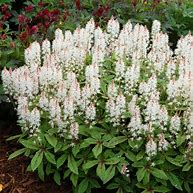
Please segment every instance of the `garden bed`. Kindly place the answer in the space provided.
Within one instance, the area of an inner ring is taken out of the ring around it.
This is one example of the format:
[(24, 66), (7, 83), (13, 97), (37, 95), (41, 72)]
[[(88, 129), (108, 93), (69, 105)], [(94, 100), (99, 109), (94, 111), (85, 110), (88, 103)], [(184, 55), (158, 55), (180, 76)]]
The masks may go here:
[[(0, 186), (3, 185), (3, 189), (2, 192), (5, 193), (59, 193), (63, 192), (67, 193), (71, 193), (71, 187), (70, 185), (62, 184), (61, 186), (57, 186), (53, 181), (54, 180), (49, 179), (45, 182), (40, 181), (35, 173), (27, 172), (26, 169), (29, 163), (29, 159), (28, 159), (24, 157), (18, 157), (12, 160), (8, 160), (8, 155), (14, 151), (18, 149), (18, 147), (15, 142), (16, 141), (10, 142), (6, 142), (6, 139), (12, 135), (13, 135), (13, 131), (17, 132), (18, 130), (15, 124), (9, 124), (12, 125), (8, 128), (1, 129), (0, 140)], [(0, 188), (0, 193), (1, 191), (1, 186)]]

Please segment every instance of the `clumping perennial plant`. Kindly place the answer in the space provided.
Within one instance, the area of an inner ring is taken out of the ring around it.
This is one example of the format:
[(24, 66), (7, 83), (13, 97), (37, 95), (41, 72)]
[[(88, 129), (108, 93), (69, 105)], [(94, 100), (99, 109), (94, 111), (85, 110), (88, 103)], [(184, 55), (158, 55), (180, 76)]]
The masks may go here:
[(178, 41), (175, 51), (170, 50), (168, 39), (168, 35), (161, 32), (161, 24), (156, 19), (153, 23), (151, 33), (145, 26), (137, 24), (133, 26), (129, 20), (120, 30), (120, 23), (112, 17), (108, 23), (106, 32), (99, 27), (96, 28), (93, 19), (88, 22), (85, 28), (77, 28), (73, 33), (65, 31), (64, 36), (60, 29), (55, 30), (55, 39), (51, 42), (46, 39), (42, 43), (34, 42), (25, 50), (25, 66), (12, 70), (3, 69), (2, 74), (3, 85), (5, 92), (13, 98), (17, 105), (18, 122), (22, 130), (22, 134), (11, 139), (18, 137), (19, 142), (25, 147), (9, 156), (12, 158), (23, 153), (32, 158), (28, 169), (33, 171), (37, 169), (41, 179), (53, 173), (55, 182), (60, 184), (60, 179), (69, 177), (74, 186), (74, 193), (91, 192), (92, 188), (99, 188), (102, 180), (107, 189), (117, 189), (117, 193), (126, 192), (139, 192), (141, 188), (146, 192), (169, 192), (176, 189), (190, 192), (191, 176), (184, 178), (185, 174), (191, 172), (193, 140), (193, 36), (189, 34)]

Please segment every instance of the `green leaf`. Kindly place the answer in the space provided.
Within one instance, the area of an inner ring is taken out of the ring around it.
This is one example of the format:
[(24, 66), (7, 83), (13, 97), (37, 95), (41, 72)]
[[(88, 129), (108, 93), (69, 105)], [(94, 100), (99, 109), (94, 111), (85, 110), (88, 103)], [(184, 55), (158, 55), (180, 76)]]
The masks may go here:
[(178, 177), (174, 174), (170, 172), (168, 172), (167, 175), (169, 180), (174, 187), (182, 191), (182, 188), (181, 183)]
[(62, 149), (64, 144), (62, 142), (58, 142), (55, 148), (54, 147), (54, 151), (55, 153)]
[(74, 173), (78, 175), (78, 168), (77, 163), (72, 155), (69, 155), (68, 158), (68, 168)]
[(168, 180), (168, 178), (164, 171), (156, 168), (151, 168), (150, 173), (157, 178), (159, 178), (163, 180)]
[(96, 172), (97, 176), (103, 181), (105, 180), (105, 172), (106, 172), (105, 168), (105, 164), (102, 162), (100, 162), (97, 167)]
[(103, 180), (103, 184), (107, 183), (109, 181), (114, 177), (115, 173), (115, 166), (111, 165), (112, 166), (108, 166), (110, 167), (106, 170), (104, 179)]
[(70, 169), (69, 169), (65, 171), (63, 177), (63, 179), (65, 179), (70, 175), (71, 171)]
[(34, 144), (33, 140), (20, 140), (20, 142), (23, 146), (24, 144), (24, 147), (34, 150), (38, 150), (40, 148), (35, 144)]
[(41, 180), (44, 181), (44, 175), (43, 162), (41, 162), (41, 163), (38, 167), (38, 175)]
[(101, 136), (103, 132), (102, 133), (102, 128), (99, 128), (95, 126), (93, 126), (91, 130), (89, 132), (92, 138), (97, 139), (95, 140), (100, 140), (101, 138)]
[(27, 157), (29, 157), (31, 153), (31, 150), (27, 148), (24, 155)]
[(86, 192), (86, 191), (88, 187), (88, 181), (89, 180), (85, 179), (84, 180), (83, 179), (79, 185), (78, 189), (78, 193), (82, 193)]
[(67, 144), (63, 144), (61, 151), (64, 151), (68, 149), (69, 147)]
[(114, 182), (109, 184), (108, 185), (106, 188), (111, 190), (112, 189), (117, 189), (119, 186), (119, 184)]
[(75, 157), (76, 157), (77, 154), (80, 150), (80, 145), (75, 145), (74, 147), (73, 145), (72, 152)]
[(119, 137), (115, 137), (111, 139), (108, 143), (104, 143), (105, 146), (109, 148), (113, 148), (117, 145), (127, 140), (127, 137), (125, 136), (117, 136)]
[(129, 144), (129, 145), (133, 150), (136, 146), (136, 142), (135, 144), (134, 140), (128, 140)]
[(56, 147), (57, 145), (57, 139), (54, 135), (50, 135), (46, 134), (45, 137), (48, 142), (52, 147)]
[(139, 183), (142, 179), (143, 179), (146, 172), (145, 168), (143, 167), (141, 168), (139, 168), (136, 174), (137, 175), (137, 179)]
[(103, 93), (106, 93), (106, 89), (107, 91), (106, 86), (107, 86), (105, 82), (101, 80), (101, 89)]
[(100, 188), (101, 187), (99, 183), (96, 179), (89, 179), (90, 185), (94, 188)]
[(178, 135), (176, 140), (177, 146), (178, 147), (183, 143), (185, 142), (186, 136), (187, 135), (183, 135), (179, 134)]
[(58, 168), (63, 165), (65, 161), (67, 158), (67, 154), (63, 154), (63, 155), (59, 157), (56, 163), (57, 168)]
[(145, 184), (145, 185), (149, 183), (150, 181), (150, 175), (149, 171), (146, 171), (143, 179), (143, 184)]
[(118, 157), (113, 157), (105, 160), (105, 164), (109, 165), (113, 165), (119, 163), (120, 162), (120, 158)]
[(132, 166), (138, 168), (144, 167), (145, 163), (146, 164), (143, 160), (139, 160), (141, 161), (135, 162), (133, 163)]
[(10, 137), (6, 139), (6, 141), (10, 141), (21, 137), (23, 135), (21, 134), (17, 135), (15, 135)]
[(28, 172), (32, 172), (31, 165), (32, 164), (29, 164), (26, 170)]
[(98, 160), (90, 160), (92, 161), (88, 161), (84, 164), (83, 164), (82, 168), (84, 169), (82, 170), (87, 170), (91, 168), (97, 164), (98, 162)]
[(124, 193), (122, 187), (118, 188), (117, 192), (115, 193)]
[(83, 141), (89, 144), (96, 144), (97, 142), (97, 140), (92, 138), (88, 138)]
[(78, 180), (78, 175), (77, 175), (73, 173), (72, 173), (70, 177), (71, 182), (72, 182), (74, 187), (76, 187)]
[(159, 192), (163, 193), (171, 191), (170, 189), (165, 186), (161, 185), (163, 186), (157, 186), (153, 187), (153, 189), (155, 192)]
[(189, 171), (191, 168), (191, 166), (189, 162), (187, 164), (186, 162), (186, 166), (185, 164), (182, 170), (183, 171)]
[(179, 162), (174, 159), (170, 157), (166, 157), (167, 161), (168, 161), (174, 165), (177, 166), (181, 167), (182, 166)]
[(136, 155), (130, 151), (128, 149), (126, 154), (125, 152), (125, 155), (127, 158), (133, 162), (134, 162), (138, 161), (136, 159)]
[(141, 160), (144, 156), (145, 152), (143, 150), (139, 152), (136, 157), (137, 161)]
[(46, 175), (51, 175), (49, 174), (53, 173), (52, 166), (50, 163), (47, 163), (46, 168)]
[(61, 177), (60, 173), (56, 170), (54, 174), (54, 181), (59, 185), (61, 185)]
[[(91, 143), (89, 143), (85, 141), (83, 141), (80, 145), (80, 150), (81, 148), (85, 148), (91, 145), (89, 144)], [(95, 143), (94, 142), (94, 144), (95, 144)]]
[(44, 152), (46, 159), (51, 163), (55, 165), (56, 163), (55, 157), (54, 154), (50, 153), (52, 152), (47, 151), (45, 152)]
[(190, 183), (184, 182), (184, 186), (186, 191), (189, 193), (191, 193), (191, 190), (189, 184)]
[(9, 156), (8, 160), (12, 159), (22, 154), (26, 151), (26, 148), (21, 148), (23, 149), (20, 149), (14, 152), (10, 155)]
[(141, 183), (137, 183), (136, 186), (141, 189), (146, 189), (147, 186)]
[(96, 145), (95, 146), (92, 150), (93, 154), (94, 154), (95, 158), (97, 158), (99, 154), (100, 155), (102, 152), (102, 144), (100, 143)]
[(129, 145), (132, 149), (137, 149), (141, 147), (143, 143), (143, 140), (140, 141), (132, 140), (129, 139), (128, 141)]
[(35, 171), (41, 163), (43, 159), (43, 152), (40, 150), (36, 152), (31, 161), (31, 165), (32, 171)]

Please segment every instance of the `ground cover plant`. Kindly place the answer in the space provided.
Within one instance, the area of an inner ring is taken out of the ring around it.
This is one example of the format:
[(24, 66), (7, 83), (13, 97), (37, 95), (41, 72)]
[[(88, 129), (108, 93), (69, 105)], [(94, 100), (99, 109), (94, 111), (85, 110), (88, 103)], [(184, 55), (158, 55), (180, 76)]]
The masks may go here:
[(21, 127), (22, 134), (9, 138), (8, 140), (16, 139), (24, 147), (10, 155), (10, 159), (23, 154), (32, 160), (27, 170), (36, 172), (43, 181), (47, 175), (52, 175), (56, 183), (60, 185), (62, 180), (71, 179), (75, 193), (91, 192), (101, 186), (119, 193), (124, 192), (170, 192), (175, 191), (191, 192), (192, 181), (192, 116), (192, 64), (193, 38), (190, 34), (180, 39), (174, 52), (170, 47), (167, 34), (160, 31), (161, 25), (159, 21), (154, 20), (151, 32), (145, 26), (137, 24), (133, 26), (129, 20), (120, 31), (120, 23), (113, 17), (109, 20), (106, 30), (97, 27), (92, 19), (86, 24), (85, 28), (77, 28), (74, 32), (64, 31), (64, 35), (60, 29), (55, 30), (55, 39), (51, 42), (46, 39), (40, 44), (34, 41), (25, 51), (25, 66), (12, 70), (3, 69), (2, 76), (4, 90), (15, 102), (17, 106), (18, 122)]

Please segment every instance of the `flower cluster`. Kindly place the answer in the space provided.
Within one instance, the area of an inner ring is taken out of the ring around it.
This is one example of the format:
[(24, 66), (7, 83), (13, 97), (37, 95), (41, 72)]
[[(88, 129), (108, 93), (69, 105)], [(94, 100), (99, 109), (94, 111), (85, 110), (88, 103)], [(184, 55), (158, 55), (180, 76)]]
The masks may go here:
[[(132, 140), (144, 140), (146, 144), (145, 146), (148, 159), (155, 155), (160, 151), (165, 151), (169, 148), (175, 148), (177, 135), (183, 131), (186, 135), (186, 139), (190, 144), (193, 133), (193, 110), (192, 112), (193, 88), (192, 70), (193, 62), (193, 36), (189, 35), (180, 39), (174, 52), (170, 49), (168, 41), (168, 36), (160, 31), (161, 26), (159, 21), (154, 21), (151, 34), (146, 27), (138, 24), (134, 26), (128, 21), (121, 30), (117, 19), (111, 18), (105, 31), (98, 27), (96, 28), (93, 19), (88, 22), (85, 28), (78, 28), (72, 33), (66, 30), (64, 35), (60, 29), (55, 30), (55, 38), (52, 43), (45, 39), (41, 46), (36, 42), (32, 43), (25, 51), (25, 59), (26, 65), (12, 71), (5, 69), (2, 72), (2, 78), (5, 91), (11, 95), (17, 102), (17, 111), (23, 130), (31, 135), (37, 135), (41, 130), (41, 125), (45, 118), (51, 127), (57, 129), (59, 137), (78, 139), (79, 131), (79, 125), (84, 124), (93, 125), (98, 123), (101, 119), (117, 130), (118, 135), (121, 133), (125, 135), (130, 136)], [(111, 64), (107, 59), (111, 58)]]

